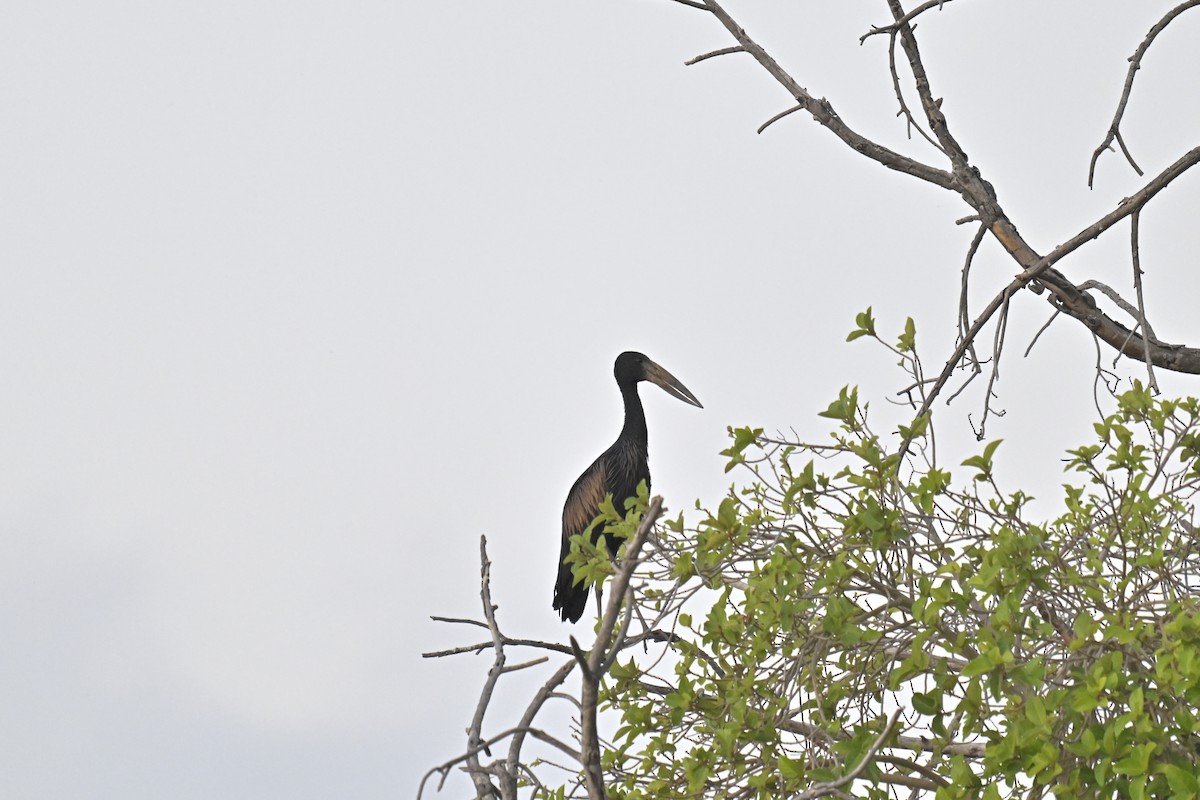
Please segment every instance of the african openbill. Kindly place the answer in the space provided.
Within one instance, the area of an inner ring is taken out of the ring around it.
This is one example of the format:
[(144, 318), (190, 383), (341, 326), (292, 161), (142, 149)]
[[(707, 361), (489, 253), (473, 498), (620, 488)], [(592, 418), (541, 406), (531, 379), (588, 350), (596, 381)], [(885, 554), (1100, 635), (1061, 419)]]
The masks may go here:
[[(625, 500), (635, 496), (640, 482), (644, 480), (649, 490), (650, 476), (648, 464), (647, 429), (643, 408), (637, 389), (637, 382), (644, 380), (651, 381), (676, 398), (698, 407), (703, 406), (684, 385), (662, 367), (639, 352), (623, 352), (615, 361), (614, 374), (624, 402), (624, 425), (616, 441), (587, 468), (571, 488), (563, 510), (562, 540), (557, 580), (554, 591), (553, 608), (560, 612), (562, 620), (579, 621), (586, 606), (588, 587), (584, 582), (575, 582), (571, 565), (564, 562), (570, 550), (570, 538), (585, 530), (600, 513), (600, 504), (607, 495), (611, 495), (616, 509), (623, 512)], [(597, 526), (592, 535), (593, 544), (603, 533), (608, 551), (615, 557), (619, 544), (604, 526)]]

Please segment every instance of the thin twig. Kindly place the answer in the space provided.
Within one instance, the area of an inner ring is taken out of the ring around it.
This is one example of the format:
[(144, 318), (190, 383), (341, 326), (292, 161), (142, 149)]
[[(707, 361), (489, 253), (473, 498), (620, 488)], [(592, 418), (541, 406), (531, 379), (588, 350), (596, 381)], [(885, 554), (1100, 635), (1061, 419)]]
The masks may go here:
[[(999, 376), (999, 364), (1004, 345), (1009, 313), (1009, 302), (1010, 298), (1006, 298), (999, 315), (993, 345), (992, 366), (985, 390), (984, 404), (983, 411), (976, 437), (979, 442), (985, 438), (987, 420), (991, 413), (991, 401), (994, 396), (993, 387)], [(1003, 416), (1005, 412), (1001, 411), (998, 415)]]
[(1062, 312), (1060, 308), (1056, 308), (1055, 310), (1043, 325), (1036, 333), (1030, 342), (1024, 354), (1026, 358), (1029, 356), (1034, 346), (1041, 336), (1050, 326), (1053, 322)]
[(876, 27), (872, 25), (872, 29), (860, 37), (860, 45), (864, 43), (866, 39), (874, 35), (885, 34), (893, 35), (901, 26), (909, 23), (919, 15), (935, 7), (940, 11), (943, 5), (953, 0), (928, 0), (926, 2), (903, 15), (900, 19), (889, 25)]
[(489, 627), (486, 622), (471, 619), (457, 618), (451, 618), (431, 615), (430, 618), (433, 621), (455, 624), (465, 624), (480, 627), (486, 629)]
[(478, 743), (474, 748), (426, 772), (419, 785), (417, 799), (421, 798), (424, 787), (429, 778), (435, 774), (442, 774), (437, 789), (440, 791), (449, 772), (454, 766), (468, 760), (479, 753), (488, 751), (491, 746), (511, 736), (519, 736), (529, 735), (558, 749), (571, 757), (578, 758), (579, 753), (555, 737), (540, 729), (527, 726), (516, 726)]
[(917, 93), (931, 131), (936, 138), (941, 152), (948, 157), (954, 168), (955, 177), (963, 175), (970, 169), (969, 160), (965, 151), (950, 132), (948, 123), (941, 109), (941, 101), (934, 97), (928, 75), (923, 64), (918, 45), (912, 26), (898, 0), (886, 0), (895, 21), (896, 30), (907, 57)]
[[(1103, 294), (1135, 320), (1139, 317), (1138, 311), (1135, 305), (1124, 299), (1115, 289), (1100, 281), (1092, 279), (1078, 285), (1084, 291), (1096, 290)], [(1143, 333), (1145, 338), (1157, 343), (1157, 339), (1152, 326), (1147, 322)], [(1134, 331), (1130, 331), (1131, 336)]]
[[(1033, 280), (1040, 277), (1050, 286), (1060, 307), (1083, 321), (1098, 336), (1105, 333), (1104, 340), (1120, 352), (1141, 358), (1146, 350), (1153, 364), (1182, 371), (1200, 372), (1200, 349), (1162, 346), (1151, 347), (1152, 340), (1147, 331), (1135, 342), (1121, 340), (1128, 331), (1107, 317), (1097, 321), (1094, 301), (1078, 297), (1085, 291), (1085, 286), (1076, 286), (1049, 268), (1053, 264), (1142, 207), (1173, 180), (1200, 161), (1200, 147), (1196, 147), (1175, 162), (1111, 212), (1056, 248), (1019, 274), (995, 296), (973, 324), (948, 360), (917, 415), (928, 411), (974, 339), (993, 314), (1006, 304), (1010, 297)], [(908, 442), (903, 442), (900, 452), (901, 457), (907, 452)], [(1124, 335), (1120, 339), (1115, 335), (1118, 330)]]
[(493, 646), (494, 642), (481, 642), (481, 643), (470, 645), (466, 645), (446, 650), (426, 652), (422, 654), (422, 658), (438, 658), (465, 653), (472, 653), (477, 654)]
[(493, 664), (488, 674), (473, 717), (467, 732), (468, 736), (467, 769), (476, 789), (477, 796), (480, 800), (496, 796), (496, 790), (479, 762), (478, 753), (488, 748), (482, 737), (482, 723), (496, 684), (504, 670), (506, 658), (502, 638), (495, 619), (495, 607), (492, 602), (490, 591), (490, 571), (491, 563), (487, 556), (485, 536), (480, 536), (481, 577), (481, 600), (488, 627), (492, 634), (495, 653)]
[(1142, 60), (1153, 41), (1172, 21), (1185, 11), (1200, 4), (1200, 0), (1186, 0), (1169, 11), (1152, 27), (1129, 59), (1130, 64), (1116, 112), (1104, 139), (1094, 152), (1090, 161), (1087, 185), (1092, 189), (1096, 165), (1102, 153), (1111, 148), (1114, 139), (1129, 163), (1140, 177), (1143, 173), (1131, 155), (1120, 133), (1120, 127), (1130, 96), (1135, 77), (1141, 66)]
[(732, 18), (717, 0), (703, 0), (705, 7), (712, 12), (734, 38), (792, 97), (800, 105), (820, 124), (856, 151), (888, 168), (908, 174), (947, 189), (955, 189), (954, 179), (950, 172), (933, 167), (891, 150), (861, 135), (845, 124), (827, 100), (818, 98), (806, 90)]
[[(509, 772), (513, 771), (521, 764), (520, 756), (526, 730), (530, 730), (534, 719), (547, 700), (555, 695), (555, 691), (575, 667), (576, 662), (572, 659), (565, 662), (543, 685), (535, 695), (518, 724), (518, 731), (513, 737), (506, 762)], [(573, 752), (574, 757), (578, 760), (579, 754)], [(567, 752), (562, 746), (558, 748)]]
[[(975, 257), (987, 231), (987, 225), (981, 223), (976, 232), (967, 251), (961, 276), (958, 323), (958, 333), (960, 340), (965, 336), (969, 323), (969, 281), (971, 268)], [(966, 351), (975, 372), (979, 372), (981, 368), (972, 343)]]
[(793, 113), (804, 109), (805, 105), (797, 105), (775, 115), (761, 125), (756, 132), (758, 134), (762, 134), (765, 129), (774, 123)]
[(744, 48), (740, 46), (732, 46), (702, 54), (684, 62), (684, 66), (690, 66), (715, 57), (741, 52), (745, 52)]
[[(507, 646), (527, 647), (548, 650), (564, 654), (571, 655), (571, 651), (569, 647), (559, 644), (534, 640), (509, 638), (505, 636), (502, 643)], [(446, 650), (423, 653), (422, 658), (437, 658), (471, 652), (478, 653), (493, 647), (495, 643), (491, 641), (470, 645), (466, 645)]]
[(547, 662), (550, 659), (546, 656), (542, 656), (542, 657), (518, 664), (504, 667), (502, 672), (506, 674), (518, 671)]
[[(1137, 300), (1137, 316), (1139, 327), (1145, 336), (1153, 338), (1146, 319), (1142, 285), (1142, 271), (1140, 263), (1139, 232), (1140, 210), (1131, 214), (1131, 255), (1133, 274), (1133, 279)], [(1148, 386), (1156, 395), (1160, 391), (1157, 383), (1153, 365), (1149, 356), (1149, 348), (1143, 348), (1148, 375)]]
[(896, 63), (895, 50), (897, 34), (900, 28), (894, 25), (889, 40), (888, 57), (889, 69), (893, 85), (893, 92), (899, 104), (898, 116), (905, 116), (910, 140), (911, 138), (911, 131), (915, 128), (922, 137), (936, 149), (944, 155), (946, 151), (915, 119), (904, 98), (903, 92)]

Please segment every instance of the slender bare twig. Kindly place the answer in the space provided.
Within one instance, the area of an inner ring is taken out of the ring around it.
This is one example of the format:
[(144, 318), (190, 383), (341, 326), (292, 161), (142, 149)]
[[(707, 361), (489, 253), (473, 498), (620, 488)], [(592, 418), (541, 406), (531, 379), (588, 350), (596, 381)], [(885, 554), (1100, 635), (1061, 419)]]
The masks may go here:
[[(965, 337), (969, 322), (969, 277), (974, 258), (987, 232), (986, 224), (980, 224), (971, 242), (966, 255), (961, 277), (958, 323), (958, 335), (960, 340)], [(974, 372), (978, 373), (981, 369), (973, 343), (968, 346), (967, 353)]]
[(486, 536), (480, 535), (481, 577), (481, 600), (488, 627), (492, 634), (495, 653), (493, 664), (487, 677), (468, 731), (468, 750), (466, 757), (468, 772), (475, 785), (477, 796), (480, 800), (497, 796), (497, 791), (479, 762), (478, 753), (488, 747), (483, 741), (482, 730), (483, 720), (497, 682), (504, 671), (506, 656), (503, 646), (503, 638), (500, 633), (495, 618), (495, 609), (490, 592), (490, 573), (491, 563), (487, 556)]
[(471, 619), (457, 618), (453, 618), (431, 615), (430, 619), (434, 621), (455, 624), (464, 624), (471, 625), (487, 629), (488, 627), (486, 622)]
[(574, 758), (578, 758), (579, 753), (555, 737), (540, 729), (525, 725), (518, 725), (480, 742), (473, 748), (462, 754), (427, 771), (419, 784), (417, 798), (421, 798), (425, 786), (429, 778), (436, 774), (441, 776), (437, 788), (440, 791), (449, 772), (453, 767), (471, 758), (481, 752), (488, 752), (491, 746), (507, 738), (529, 735), (554, 747)]
[(1036, 343), (1044, 332), (1048, 329), (1055, 319), (1062, 313), (1057, 307), (1047, 320), (1032, 338), (1023, 356), (1028, 357)]
[[(564, 654), (571, 655), (571, 651), (569, 647), (560, 644), (524, 639), (513, 639), (503, 635), (502, 640), (504, 645), (509, 646), (527, 647), (548, 650)], [(437, 658), (466, 653), (478, 653), (495, 646), (493, 640), (470, 645), (466, 645), (441, 651), (434, 651), (423, 653), (422, 658)]]
[(1135, 77), (1141, 66), (1142, 60), (1153, 41), (1172, 21), (1185, 11), (1200, 4), (1200, 0), (1186, 0), (1169, 11), (1152, 27), (1129, 60), (1130, 64), (1116, 112), (1104, 139), (1094, 152), (1089, 165), (1087, 186), (1092, 189), (1096, 165), (1099, 158), (1116, 141), (1128, 162), (1139, 176), (1144, 173), (1134, 160), (1125, 144), (1120, 132), (1120, 127), (1130, 96)]
[(898, 0), (887, 0), (889, 8), (892, 13), (900, 40), (907, 57), (917, 93), (932, 133), (936, 138), (942, 152), (952, 163), (957, 183), (963, 183), (965, 172), (970, 170), (967, 154), (951, 133), (947, 120), (941, 109), (941, 101), (935, 98), (919, 50), (912, 26)]
[(903, 15), (900, 19), (890, 25), (882, 26), (872, 26), (871, 30), (860, 37), (860, 46), (871, 36), (883, 34), (893, 35), (899, 30), (901, 26), (906, 25), (918, 16), (931, 9), (935, 8), (939, 10), (947, 3), (953, 0), (928, 0), (926, 2)]
[[(977, 440), (982, 441), (986, 435), (986, 423), (991, 411), (991, 401), (995, 395), (993, 389), (995, 383), (999, 377), (999, 363), (1003, 349), (1009, 313), (1009, 298), (1005, 298), (997, 323), (993, 346), (990, 375), (984, 393), (984, 403), (982, 415), (978, 429), (975, 433)], [(1003, 411), (997, 413), (1001, 416), (1005, 415)]]
[(941, 153), (945, 154), (943, 147), (918, 123), (908, 106), (904, 96), (895, 57), (896, 35), (899, 30), (899, 26), (894, 26), (889, 39), (888, 57), (889, 69), (893, 85), (893, 92), (899, 104), (899, 111), (897, 115), (905, 118), (910, 139), (913, 128), (930, 144)]
[[(510, 773), (516, 770), (521, 763), (520, 756), (526, 730), (531, 728), (534, 719), (544, 704), (554, 693), (575, 667), (576, 661), (572, 659), (565, 662), (551, 676), (538, 691), (523, 715), (517, 726), (518, 730), (514, 735), (510, 745), (506, 763)], [(563, 750), (574, 756), (577, 761), (579, 757), (578, 752)]]
[[(1028, 245), (999, 203), (994, 189), (970, 164), (965, 152), (950, 132), (941, 104), (932, 91), (910, 22), (914, 15), (905, 11), (897, 0), (888, 0), (897, 34), (907, 55), (921, 104), (934, 136), (951, 163), (951, 171), (939, 169), (882, 147), (852, 130), (840, 119), (827, 99), (818, 99), (804, 88), (733, 19), (717, 0), (702, 1), (742, 47), (819, 123), (859, 153), (888, 168), (905, 173), (960, 194), (1000, 244), (1022, 268), (1020, 283), (1041, 294), (1044, 287), (1050, 289), (1056, 309), (1077, 319), (1105, 343), (1130, 357), (1149, 358), (1153, 366), (1200, 375), (1200, 348), (1151, 343), (1138, 336), (1129, 337), (1129, 329), (1105, 315), (1081, 289), (1051, 266), (1143, 205), (1177, 177), (1200, 161), (1200, 147), (1188, 152), (1111, 212), (1043, 257)], [(957, 365), (966, 349), (962, 347), (942, 376), (946, 377)], [(936, 391), (924, 399), (930, 405), (945, 383), (940, 379)], [(1001, 297), (982, 318), (983, 322), (1003, 304)], [(926, 2), (918, 11), (934, 7)], [(1011, 285), (1001, 293), (1011, 296)], [(969, 349), (973, 336), (965, 344)]]
[[(1136, 306), (1123, 298), (1117, 291), (1110, 286), (1100, 281), (1092, 279), (1079, 284), (1080, 288), (1088, 291), (1095, 290), (1106, 296), (1123, 311), (1136, 320), (1138, 316), (1138, 312)], [(1148, 327), (1144, 334), (1152, 340), (1157, 340), (1152, 327)]]
[(549, 660), (547, 656), (542, 656), (542, 657), (518, 664), (503, 667), (502, 672), (506, 674), (522, 670), (545, 663)]
[(804, 105), (797, 105), (775, 115), (762, 124), (756, 131), (757, 134), (762, 134), (765, 129), (774, 123), (793, 113), (804, 109)]
[(1060, 260), (1086, 243), (1097, 238), (1114, 225), (1142, 208), (1156, 195), (1182, 174), (1200, 162), (1200, 146), (1190, 150), (1161, 172), (1134, 194), (1120, 202), (1115, 209), (1053, 249), (1049, 254), (1030, 265), (1018, 276), (1031, 279), (1039, 276)]
[(798, 104), (806, 110), (820, 124), (856, 151), (888, 168), (906, 173), (947, 189), (954, 189), (953, 177), (949, 172), (935, 168), (882, 146), (864, 137), (845, 124), (827, 100), (818, 98), (808, 92), (767, 53), (725, 10), (716, 0), (703, 0), (704, 4), (747, 52), (783, 86)]
[[(1140, 261), (1139, 232), (1140, 209), (1131, 215), (1131, 258), (1133, 274), (1133, 280), (1137, 301), (1137, 316), (1139, 328), (1147, 338), (1154, 339), (1153, 333), (1149, 330), (1145, 312), (1142, 284), (1142, 271)], [(1159, 390), (1152, 362), (1149, 357), (1149, 348), (1145, 348), (1144, 353), (1148, 376), (1148, 386), (1157, 394)]]
[(471, 653), (478, 654), (484, 650), (492, 647), (494, 643), (490, 642), (483, 642), (478, 644), (459, 646), (459, 647), (438, 651), (430, 651), (422, 654), (422, 658), (438, 658), (465, 653)]
[(1200, 161), (1200, 146), (1173, 164), (1107, 215), (1059, 246), (1018, 275), (997, 294), (972, 325), (947, 362), (918, 414), (926, 413), (961, 360), (967, 348), (994, 314), (1007, 303), (1009, 298), (1035, 278), (1041, 277), (1049, 286), (1061, 308), (1082, 321), (1101, 339), (1127, 355), (1138, 358), (1149, 357), (1153, 364), (1180, 371), (1200, 372), (1200, 349), (1151, 342), (1149, 336), (1130, 338), (1130, 331), (1101, 313), (1082, 287), (1077, 286), (1049, 267), (1056, 262), (1142, 207), (1175, 178)]
[(744, 48), (740, 46), (733, 46), (709, 52), (695, 57), (684, 62), (685, 66), (690, 66), (715, 57), (741, 52), (745, 52)]

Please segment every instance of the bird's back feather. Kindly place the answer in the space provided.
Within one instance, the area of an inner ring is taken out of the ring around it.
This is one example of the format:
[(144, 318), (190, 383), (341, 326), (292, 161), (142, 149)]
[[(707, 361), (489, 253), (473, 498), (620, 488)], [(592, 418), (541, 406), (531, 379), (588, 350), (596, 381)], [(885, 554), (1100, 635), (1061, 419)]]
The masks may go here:
[[(554, 594), (553, 608), (559, 611), (562, 619), (577, 622), (585, 610), (589, 589), (583, 582), (576, 583), (571, 565), (564, 563), (570, 551), (570, 538), (585, 530), (600, 513), (600, 504), (607, 495), (612, 495), (615, 508), (622, 514), (625, 510), (624, 501), (636, 495), (638, 484), (644, 480), (649, 488), (650, 478), (645, 450), (634, 443), (620, 440), (602, 454), (577, 480), (571, 489), (564, 507), (559, 568)], [(593, 532), (593, 544), (603, 534), (610, 553), (615, 556), (619, 543), (607, 533), (605, 526), (598, 526)]]

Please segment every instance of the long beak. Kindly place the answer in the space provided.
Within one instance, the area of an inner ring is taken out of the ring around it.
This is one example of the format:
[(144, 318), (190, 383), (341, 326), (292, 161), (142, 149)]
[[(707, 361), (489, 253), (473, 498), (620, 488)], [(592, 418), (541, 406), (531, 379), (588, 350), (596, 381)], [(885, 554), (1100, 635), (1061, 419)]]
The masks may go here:
[(654, 362), (647, 359), (644, 365), (644, 377), (660, 387), (669, 394), (681, 400), (697, 407), (703, 407), (699, 400), (677, 379), (661, 366)]

